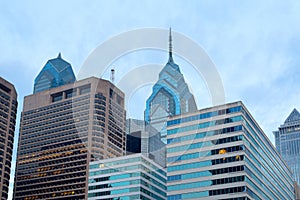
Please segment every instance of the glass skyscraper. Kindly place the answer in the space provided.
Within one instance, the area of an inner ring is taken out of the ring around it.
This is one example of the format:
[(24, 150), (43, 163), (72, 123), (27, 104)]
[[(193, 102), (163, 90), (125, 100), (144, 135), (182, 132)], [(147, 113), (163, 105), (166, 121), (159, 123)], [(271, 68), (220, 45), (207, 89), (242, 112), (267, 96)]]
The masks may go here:
[(99, 199), (108, 200), (166, 200), (166, 171), (159, 165), (141, 154), (135, 154), (111, 159), (95, 161), (90, 163), (88, 193), (88, 199), (91, 200), (101, 200)]
[(272, 144), (245, 107), (241, 101), (200, 110), (196, 112), (171, 117), (167, 123), (167, 192), (168, 200), (190, 199), (217, 200), (215, 199), (246, 200), (254, 199), (257, 200), (291, 200), (295, 198), (292, 173)]
[[(149, 140), (148, 146), (149, 152), (153, 154), (158, 160), (162, 160), (165, 155), (164, 149), (165, 149), (167, 131), (166, 133), (166, 122), (169, 116), (172, 116), (189, 112), (196, 111), (197, 107), (193, 96), (190, 92), (188, 86), (185, 81), (183, 75), (180, 71), (179, 67), (174, 61), (172, 55), (172, 43), (171, 30), (170, 28), (169, 43), (169, 59), (167, 63), (159, 74), (159, 78), (157, 82), (152, 89), (152, 93), (146, 102), (146, 107), (144, 115), (146, 125), (154, 128), (155, 132), (151, 131), (147, 134), (149, 134), (149, 138), (153, 138), (153, 141)], [(156, 138), (161, 138), (162, 144), (158, 143)]]
[(1, 77), (0, 78), (0, 199), (5, 200), (8, 198), (8, 194), (10, 177), (12, 158), (13, 150), (14, 137), (16, 120), (17, 108), (17, 93), (14, 86), (10, 83)]
[(278, 129), (278, 131), (274, 131), (275, 141), (276, 147), (279, 152), (282, 156), (290, 168), (292, 170), (295, 181), (299, 184), (300, 184), (300, 113), (295, 109), (294, 109), (285, 121)]
[(53, 199), (61, 200), (76, 199), (87, 199), (89, 162), (98, 159), (103, 159), (116, 157), (125, 155), (126, 142), (125, 127), (124, 93), (107, 80), (93, 77), (63, 85), (38, 92), (24, 97), (24, 100), (20, 126), (20, 134), (19, 138), (15, 180), (14, 195), (14, 200)]
[(188, 86), (185, 81), (183, 75), (180, 71), (179, 67), (174, 61), (172, 55), (172, 43), (171, 30), (170, 28), (169, 43), (169, 59), (167, 63), (159, 74), (159, 78), (157, 82), (152, 89), (152, 93), (146, 102), (145, 119), (146, 123), (152, 126), (160, 133), (161, 139), (166, 144), (166, 122), (168, 117), (189, 112), (196, 111), (197, 107), (193, 96), (190, 92)]

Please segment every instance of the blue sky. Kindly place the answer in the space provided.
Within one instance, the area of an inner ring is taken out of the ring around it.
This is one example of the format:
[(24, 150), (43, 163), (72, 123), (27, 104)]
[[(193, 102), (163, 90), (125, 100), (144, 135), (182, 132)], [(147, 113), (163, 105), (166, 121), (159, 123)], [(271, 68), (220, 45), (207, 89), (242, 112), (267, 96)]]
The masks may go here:
[[(270, 139), (274, 141), (272, 133), (287, 117), (294, 107), (300, 109), (300, 91), (298, 90), (300, 73), (300, 1), (212, 1), (75, 1), (29, 1), (0, 1), (0, 76), (13, 83), (18, 91), (19, 105), (18, 112), (22, 111), (22, 101), (24, 96), (32, 93), (33, 87), (33, 81), (48, 59), (56, 57), (58, 52), (62, 52), (63, 58), (70, 62), (77, 74), (88, 55), (100, 44), (115, 35), (133, 29), (148, 27), (169, 28), (188, 36), (204, 48), (214, 63), (223, 81), (226, 97), (226, 102), (242, 100)], [(183, 60), (175, 58), (180, 66), (185, 77), (196, 97), (199, 109), (210, 105), (204, 82), (196, 79)], [(167, 60), (167, 54), (163, 52), (149, 52), (145, 51), (123, 57), (116, 62), (118, 66), (124, 66), (139, 65), (152, 62), (164, 64)], [(134, 95), (137, 101), (142, 103), (151, 91), (151, 86), (146, 86)], [(137, 109), (128, 106), (133, 116), (142, 117), (144, 105)], [(116, 71), (116, 79), (121, 79), (122, 75)], [(173, 47), (176, 48), (176, 40)]]

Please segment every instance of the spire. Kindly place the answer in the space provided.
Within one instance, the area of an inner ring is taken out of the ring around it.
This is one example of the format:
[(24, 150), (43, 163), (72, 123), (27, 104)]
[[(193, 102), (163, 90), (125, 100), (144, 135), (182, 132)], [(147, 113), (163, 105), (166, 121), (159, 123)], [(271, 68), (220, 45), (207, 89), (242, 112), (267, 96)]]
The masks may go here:
[(167, 62), (173, 62), (172, 53), (172, 39), (171, 28), (170, 26), (169, 33), (169, 61)]
[(57, 58), (61, 59), (61, 53), (60, 51)]

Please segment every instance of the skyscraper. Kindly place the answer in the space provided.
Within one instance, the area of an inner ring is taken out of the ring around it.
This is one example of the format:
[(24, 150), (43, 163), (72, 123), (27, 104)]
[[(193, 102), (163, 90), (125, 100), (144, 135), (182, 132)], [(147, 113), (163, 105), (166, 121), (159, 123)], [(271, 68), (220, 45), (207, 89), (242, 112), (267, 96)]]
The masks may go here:
[(294, 109), (285, 121), (278, 129), (278, 131), (274, 131), (273, 133), (275, 137), (275, 141), (276, 147), (279, 152), (282, 156), (291, 169), (293, 173), (294, 178), (300, 185), (300, 113), (295, 109)]
[(154, 132), (149, 132), (149, 138), (155, 139), (158, 137), (163, 143), (161, 144), (156, 141), (154, 142), (150, 140), (148, 144), (149, 153), (153, 153), (157, 160), (161, 161), (165, 156), (164, 148), (166, 143), (166, 122), (169, 116), (173, 116), (190, 112), (198, 110), (193, 96), (192, 94), (191, 94), (178, 65), (174, 62), (172, 54), (172, 39), (171, 30), (170, 28), (169, 43), (169, 59), (167, 63), (159, 74), (159, 78), (157, 82), (152, 89), (152, 93), (146, 102), (146, 107), (144, 115), (146, 125), (151, 126), (157, 130)]
[(8, 197), (9, 184), (11, 167), (13, 148), (15, 128), (16, 121), (17, 107), (17, 94), (15, 89), (13, 85), (1, 77), (0, 78), (0, 199), (3, 200), (7, 199)]
[(170, 28), (169, 43), (169, 59), (167, 63), (159, 74), (159, 78), (157, 82), (152, 89), (152, 93), (146, 102), (145, 119), (146, 123), (154, 127), (160, 134), (162, 140), (166, 145), (166, 122), (168, 117), (171, 116), (190, 112), (198, 110), (193, 96), (192, 94), (191, 94), (178, 65), (174, 61), (172, 55), (172, 39), (171, 30)]
[[(126, 138), (125, 135), (125, 124), (124, 93), (108, 81), (93, 77), (71, 83), (65, 84), (55, 87), (48, 85), (38, 92), (35, 89), (35, 93), (24, 98), (23, 109), (22, 113), (16, 171), (15, 181), (14, 196), (14, 200), (51, 199), (86, 199), (87, 192), (88, 170), (89, 162), (98, 159), (110, 158), (125, 155)], [(60, 61), (48, 66), (49, 62), (47, 62), (49, 77), (54, 77), (55, 69), (61, 69), (65, 65), (65, 61)], [(35, 88), (39, 88), (41, 82), (35, 81)], [(71, 77), (74, 73), (69, 71), (70, 74), (65, 75)], [(58, 59), (62, 60), (60, 56)]]
[(215, 200), (219, 199), (242, 200), (291, 200), (295, 198), (294, 193), (294, 184), (292, 174), (290, 170), (280, 155), (245, 107), (241, 101), (204, 109), (191, 113), (171, 117), (167, 124), (167, 192), (168, 200), (191, 199)]
[(165, 169), (140, 153), (132, 155), (109, 159), (91, 162), (90, 164), (89, 179), (89, 200), (138, 200), (138, 199), (145, 200), (166, 200), (166, 173)]

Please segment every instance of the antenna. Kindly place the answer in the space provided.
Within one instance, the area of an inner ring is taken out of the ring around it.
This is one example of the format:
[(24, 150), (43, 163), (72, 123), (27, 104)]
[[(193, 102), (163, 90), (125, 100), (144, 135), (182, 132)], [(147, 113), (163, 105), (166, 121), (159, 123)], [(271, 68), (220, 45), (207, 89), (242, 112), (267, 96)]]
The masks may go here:
[(113, 67), (111, 70), (110, 80), (114, 85), (115, 77), (115, 71)]

